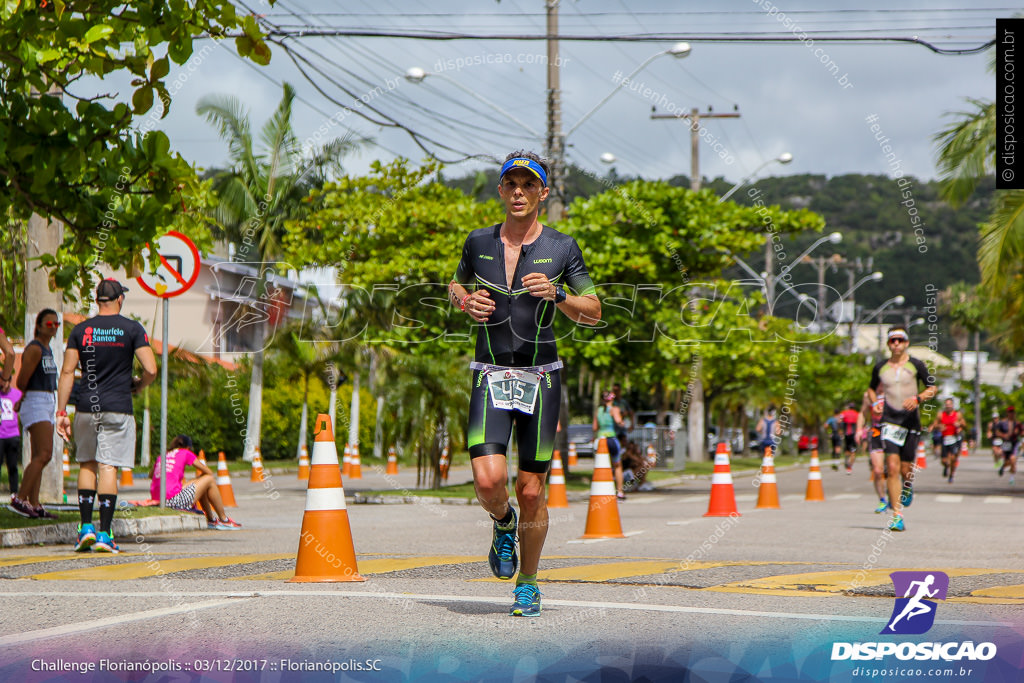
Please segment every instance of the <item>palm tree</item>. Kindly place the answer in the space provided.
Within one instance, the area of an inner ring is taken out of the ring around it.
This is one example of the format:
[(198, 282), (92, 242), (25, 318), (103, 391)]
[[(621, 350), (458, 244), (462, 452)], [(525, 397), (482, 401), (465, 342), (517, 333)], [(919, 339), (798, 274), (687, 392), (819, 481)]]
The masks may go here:
[(365, 139), (348, 137), (337, 139), (306, 157), (291, 125), (292, 105), (296, 94), (287, 82), (283, 87), (283, 96), (274, 113), (260, 131), (260, 149), (254, 142), (248, 114), (234, 97), (203, 97), (195, 110), (219, 129), (220, 135), (228, 142), (231, 168), (217, 173), (213, 179), (213, 189), (219, 200), (213, 214), (225, 236), (242, 244), (237, 254), (238, 262), (257, 262), (257, 290), (254, 298), (261, 303), (239, 311), (245, 321), (254, 320), (252, 346), (254, 350), (245, 453), (245, 460), (251, 460), (253, 451), (260, 443), (266, 310), (268, 297), (268, 276), (280, 251), (280, 242), (285, 222), (307, 213), (311, 207), (303, 201), (312, 189), (322, 185), (328, 172), (339, 170), (342, 156), (364, 143)]

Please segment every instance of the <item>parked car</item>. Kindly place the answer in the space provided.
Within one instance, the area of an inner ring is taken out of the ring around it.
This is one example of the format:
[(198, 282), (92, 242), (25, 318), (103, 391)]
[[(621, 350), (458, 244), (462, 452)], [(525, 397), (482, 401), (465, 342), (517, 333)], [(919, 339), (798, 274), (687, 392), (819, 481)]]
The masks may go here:
[(713, 426), (708, 427), (707, 443), (707, 447), (709, 455), (713, 456), (717, 448), (717, 444), (721, 441), (727, 441), (734, 455), (741, 455), (744, 451), (744, 445), (741, 430), (733, 428), (726, 428), (722, 437), (719, 437), (717, 427)]
[(587, 424), (571, 424), (568, 428), (568, 442), (575, 445), (577, 454), (579, 456), (593, 457), (594, 453), (594, 432), (591, 425)]

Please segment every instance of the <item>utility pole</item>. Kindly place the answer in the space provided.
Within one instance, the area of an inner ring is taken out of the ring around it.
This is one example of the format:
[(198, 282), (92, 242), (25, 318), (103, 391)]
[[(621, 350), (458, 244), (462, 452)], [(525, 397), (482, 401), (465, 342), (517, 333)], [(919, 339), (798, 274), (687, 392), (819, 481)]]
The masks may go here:
[(547, 216), (549, 222), (556, 222), (564, 219), (565, 196), (564, 163), (564, 138), (561, 127), (560, 66), (558, 32), (558, 8), (560, 0), (546, 0), (547, 24), (547, 122), (546, 155), (551, 164), (550, 194), (548, 198)]
[[(706, 426), (703, 383), (699, 371), (692, 373), (693, 378), (687, 390), (690, 400), (687, 412), (688, 460), (695, 462), (705, 461), (709, 459), (705, 443)], [(690, 186), (692, 191), (697, 192), (701, 189), (701, 179), (699, 157), (700, 123), (703, 118), (740, 118), (739, 112), (719, 114), (709, 112), (702, 115), (697, 108), (692, 108), (689, 113), (679, 114), (651, 114), (651, 119), (677, 119), (684, 118), (689, 120), (691, 136), (691, 171)], [(701, 358), (698, 354), (694, 361), (695, 365), (701, 365)]]

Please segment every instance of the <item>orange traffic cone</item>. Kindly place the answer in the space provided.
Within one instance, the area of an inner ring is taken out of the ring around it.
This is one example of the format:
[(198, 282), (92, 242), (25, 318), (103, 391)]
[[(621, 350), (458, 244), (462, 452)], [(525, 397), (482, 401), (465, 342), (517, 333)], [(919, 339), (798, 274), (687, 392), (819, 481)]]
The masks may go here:
[(342, 477), (349, 477), (351, 473), (351, 446), (347, 443), (345, 443), (342, 465)]
[(600, 437), (596, 451), (589, 506), (583, 539), (600, 538), (624, 538), (617, 504), (616, 491), (611, 466), (610, 457), (605, 438)]
[(927, 465), (926, 450), (923, 442), (919, 441), (916, 451), (916, 460), (915, 467), (920, 470), (926, 469)]
[(570, 467), (578, 465), (578, 456), (575, 443), (569, 443), (568, 448), (568, 464)]
[(131, 486), (134, 484), (133, 477), (133, 471), (131, 467), (125, 467), (121, 469), (119, 486), (124, 487)]
[(350, 465), (349, 478), (353, 480), (362, 479), (361, 470), (361, 463), (358, 445), (358, 443), (356, 443), (351, 446), (350, 457)]
[(197, 460), (203, 464), (205, 466), (207, 465), (205, 453), (203, 449), (200, 449), (199, 454), (198, 452)]
[(812, 449), (805, 497), (805, 501), (825, 501), (825, 497), (823, 489), (819, 458), (817, 449)]
[(388, 475), (398, 475), (398, 465), (397, 456), (393, 446), (389, 448), (386, 473)]
[(70, 476), (70, 464), (68, 448), (65, 446), (63, 450), (62, 463), (62, 472), (63, 476)]
[(255, 447), (254, 450), (251, 471), (250, 481), (255, 482), (261, 482), (264, 480), (264, 476), (261, 455), (258, 447)]
[(548, 486), (547, 507), (552, 508), (569, 508), (567, 497), (564, 474), (559, 450), (555, 449), (553, 455), (550, 476), (549, 474)]
[(653, 468), (657, 461), (657, 454), (655, 448), (653, 444), (648, 444), (646, 451), (646, 460), (648, 467), (648, 469)]
[(960, 458), (967, 458), (969, 455), (969, 451), (966, 439), (962, 439), (961, 444)]
[(308, 480), (309, 476), (310, 466), (308, 451), (304, 443), (300, 451), (298, 471), (297, 476), (298, 480)]
[(729, 457), (729, 445), (724, 442), (717, 443), (713, 470), (711, 492), (708, 511), (704, 516), (739, 516), (736, 504)]
[(335, 442), (329, 416), (320, 413), (316, 419), (312, 462), (295, 571), (295, 576), (288, 582), (342, 582), (365, 581), (358, 571)]
[(224, 452), (220, 451), (218, 455), (217, 483), (222, 501), (223, 507), (238, 507), (234, 496), (228, 468), (226, 461)]
[(756, 509), (779, 509), (780, 505), (772, 449), (770, 446), (765, 448), (765, 454), (763, 458)]
[(450, 465), (449, 450), (448, 446), (444, 446), (440, 458), (439, 467), (442, 481), (447, 483)]

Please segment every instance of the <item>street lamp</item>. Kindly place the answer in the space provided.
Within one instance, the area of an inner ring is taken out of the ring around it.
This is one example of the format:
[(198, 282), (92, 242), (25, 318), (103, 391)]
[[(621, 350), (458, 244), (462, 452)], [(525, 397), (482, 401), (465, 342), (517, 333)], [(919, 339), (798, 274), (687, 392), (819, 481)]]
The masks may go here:
[(834, 244), (839, 244), (842, 240), (842, 234), (838, 232), (833, 232), (815, 241), (805, 252), (792, 261), (790, 265), (782, 269), (779, 274), (779, 278), (785, 276), (793, 267), (799, 263), (819, 246), (827, 242)]
[(872, 281), (879, 281), (883, 279), (883, 273), (879, 271), (876, 271), (862, 278), (841, 296), (839, 300), (844, 300), (865, 282)]
[(792, 154), (786, 152), (781, 154), (777, 157), (764, 162), (751, 173), (742, 179), (731, 188), (720, 198), (719, 203), (723, 202), (731, 196), (734, 192), (753, 178), (764, 168), (768, 165), (775, 162), (782, 164), (789, 164), (793, 159)]
[(422, 83), (428, 76), (445, 80), (484, 104), (505, 116), (536, 138), (543, 139), (543, 135), (515, 117), (506, 110), (498, 105), (483, 97), (478, 93), (464, 86), (456, 80), (439, 73), (428, 72), (419, 67), (411, 67), (406, 72), (404, 77), (408, 81), (415, 84)]
[[(890, 305), (894, 304), (900, 306), (905, 302), (905, 298), (901, 295), (897, 295), (882, 304), (862, 320), (861, 320), (860, 324), (866, 324)], [(878, 347), (880, 351), (884, 349), (882, 338), (882, 324), (880, 319), (878, 326)]]
[(627, 76), (620, 80), (613, 90), (592, 108), (575, 124), (565, 133), (563, 137), (567, 137), (573, 132), (585, 121), (591, 116), (623, 87), (629, 83), (630, 79), (655, 59), (666, 54), (671, 55), (676, 58), (685, 58), (691, 52), (691, 47), (689, 43), (683, 42), (678, 42), (669, 49), (657, 52), (646, 59)]

